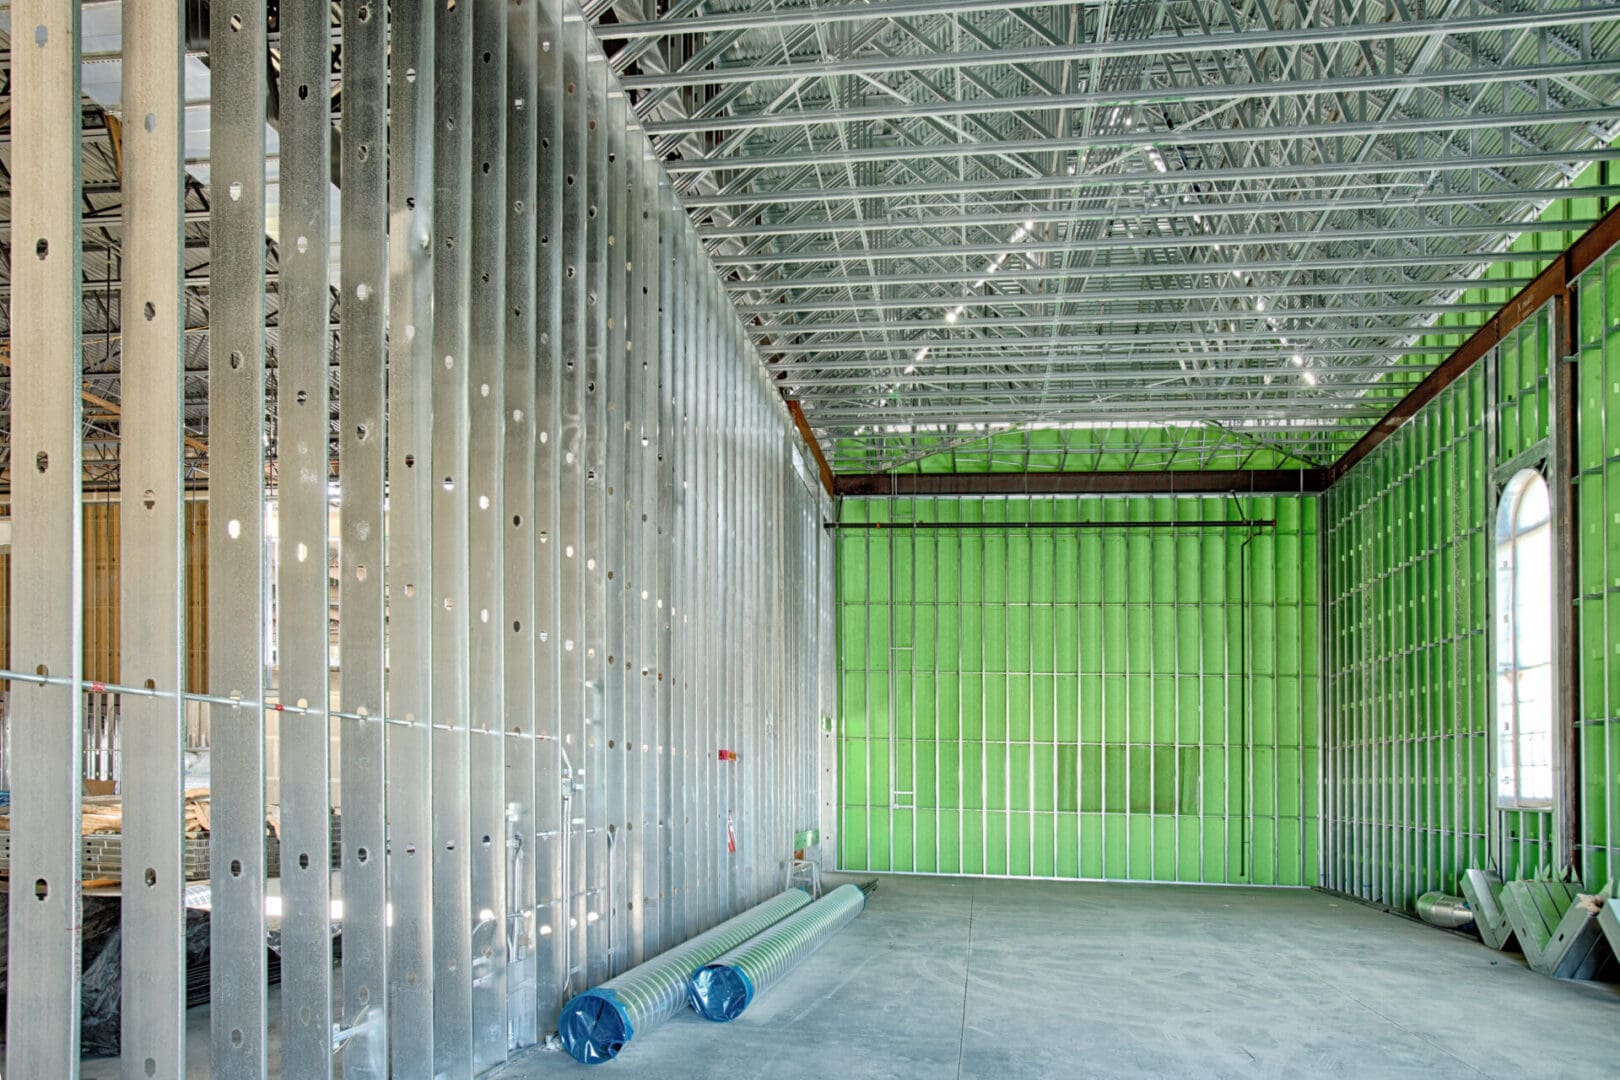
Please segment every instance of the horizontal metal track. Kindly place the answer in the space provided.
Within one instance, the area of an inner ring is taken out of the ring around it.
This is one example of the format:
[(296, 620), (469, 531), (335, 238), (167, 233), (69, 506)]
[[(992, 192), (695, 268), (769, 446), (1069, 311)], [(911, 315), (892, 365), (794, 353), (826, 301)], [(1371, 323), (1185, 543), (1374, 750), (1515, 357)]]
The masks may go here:
[[(718, 267), (884, 261), (910, 259), (966, 257), (992, 258), (1007, 253), (1029, 255), (1121, 250), (1138, 251), (1148, 247), (1197, 249), (1302, 244), (1315, 245), (1535, 233), (1560, 233), (1581, 231), (1595, 224), (1595, 219), (1573, 219), (1566, 221), (1481, 222), (1458, 225), (1405, 225), (1397, 235), (1386, 229), (1327, 229), (1225, 234), (1119, 236), (1069, 240), (855, 249), (847, 252), (803, 251), (714, 256), (711, 261)], [(1457, 251), (1455, 260), (1466, 264), (1470, 253)]]
[[(762, 343), (761, 353), (774, 354), (776, 349), (791, 351), (792, 343), (773, 346), (767, 343), (783, 336), (801, 337), (810, 335), (881, 332), (897, 337), (929, 330), (959, 331), (969, 336), (983, 329), (1040, 328), (1056, 332), (1093, 330), (1102, 325), (1137, 325), (1139, 319), (1110, 315), (1093, 318), (1084, 316), (1040, 315), (969, 320), (965, 318), (955, 323), (942, 319), (842, 322), (834, 321), (784, 325), (754, 326), (750, 328)], [(1357, 327), (1302, 327), (1280, 332), (1292, 341), (1326, 338), (1340, 342), (1348, 336), (1397, 337), (1408, 335), (1467, 336), (1471, 329), (1404, 324)], [(1242, 330), (1210, 328), (1200, 331), (1200, 340), (1229, 343), (1253, 340), (1278, 341), (1279, 330), (1246, 327)], [(1094, 337), (1099, 341), (1163, 344), (1186, 342), (1185, 331), (1148, 333), (1102, 334), (1099, 330)], [(1206, 312), (1201, 315), (1207, 321), (1243, 323), (1264, 321), (1267, 315), (1250, 312)]]
[[(1357, 308), (1325, 306), (1268, 308), (1263, 312), (1195, 311), (1177, 307), (1159, 309), (1149, 308), (1109, 312), (1115, 319), (1146, 323), (1173, 323), (1221, 321), (1251, 317), (1272, 321), (1327, 317), (1443, 314), (1449, 312), (1494, 312), (1500, 305), (1488, 303), (1436, 303), (1413, 305), (1389, 305)], [(1062, 305), (1073, 309), (1091, 307), (1108, 302), (1106, 298), (1097, 300), (1085, 294), (986, 297), (981, 295), (958, 297), (922, 297), (883, 299), (860, 299), (780, 305), (738, 305), (738, 312), (745, 318), (801, 313), (938, 307), (943, 309), (1009, 306), (1024, 308)], [(1066, 313), (1071, 318), (1091, 318), (1072, 310)], [(777, 330), (789, 330), (793, 324), (777, 324)], [(1175, 293), (1165, 294), (1165, 300), (1174, 300)]]
[(1405, 134), (1429, 134), (1499, 128), (1612, 122), (1620, 110), (1612, 107), (1524, 112), (1469, 113), (1439, 117), (1228, 128), (1142, 129), (1040, 139), (1006, 139), (855, 147), (846, 149), (775, 154), (748, 151), (746, 155), (688, 158), (670, 161), (666, 167), (673, 176), (720, 171), (731, 173), (793, 168), (923, 159), (935, 161), (959, 157), (1067, 153), (1095, 150), (1124, 150), (1218, 144), (1387, 137)]
[[(905, 381), (927, 381), (939, 372), (967, 372), (973, 378), (1026, 378), (1048, 372), (1090, 370), (1093, 366), (1103, 371), (1109, 363), (1127, 365), (1116, 370), (1151, 377), (1152, 371), (1146, 364), (1201, 365), (1169, 369), (1184, 374), (1194, 371), (1209, 373), (1230, 370), (1206, 365), (1273, 361), (1286, 366), (1262, 369), (1268, 374), (1297, 369), (1292, 359), (1327, 361), (1367, 360), (1378, 362), (1366, 370), (1385, 372), (1394, 370), (1427, 371), (1432, 365), (1418, 363), (1401, 365), (1384, 362), (1392, 353), (1406, 354), (1405, 348), (1394, 346), (1384, 350), (1355, 350), (1341, 351), (1272, 349), (1267, 351), (1210, 353), (1187, 350), (1171, 353), (1135, 354), (1129, 352), (1076, 354), (1068, 351), (1045, 356), (1009, 356), (977, 355), (936, 359), (931, 352), (926, 361), (913, 363), (910, 359), (822, 361), (810, 358), (791, 364), (771, 365), (772, 373), (794, 385), (816, 385), (827, 372), (863, 372), (876, 376), (888, 369), (916, 368), (921, 374), (906, 375)], [(982, 370), (989, 367), (1036, 367), (1036, 372), (998, 372), (987, 374)], [(892, 372), (877, 381), (893, 383), (897, 378)], [(1337, 364), (1325, 370), (1344, 371), (1352, 368)]]
[[(772, 6), (762, 9), (598, 26), (598, 33), (604, 40), (649, 38), (694, 34), (707, 34), (878, 19), (895, 19), (937, 16), (953, 17), (964, 14), (1074, 5), (1075, 0), (884, 0), (879, 4), (843, 4), (792, 6)], [(1079, 0), (1088, 5), (1103, 5), (1111, 0)]]
[(1044, 472), (956, 474), (909, 473), (841, 475), (835, 480), (838, 496), (912, 496), (1098, 494), (1268, 494), (1315, 493), (1326, 489), (1321, 469), (1283, 470), (1167, 470), (1152, 472)]
[(1184, 529), (1255, 529), (1276, 527), (1276, 519), (1218, 520), (1169, 520), (1152, 519), (1140, 521), (1060, 521), (1028, 520), (967, 522), (959, 521), (924, 522), (853, 522), (831, 521), (822, 523), (826, 531), (851, 531), (876, 530), (905, 532), (922, 531), (987, 530), (1007, 532), (1087, 530)]
[[(1320, 332), (1334, 343), (1328, 348), (1312, 348), (1302, 344), (1306, 336), (1297, 334), (1287, 345), (1280, 341), (1278, 332), (1232, 340), (1218, 338), (1190, 340), (1188, 334), (1122, 335), (1066, 334), (947, 338), (921, 341), (930, 364), (1014, 363), (1005, 350), (1041, 350), (1056, 346), (1084, 346), (1083, 356), (1111, 350), (1134, 359), (1155, 354), (1135, 351), (1156, 343), (1181, 346), (1173, 351), (1156, 354), (1169, 359), (1215, 358), (1239, 355), (1234, 350), (1288, 357), (1341, 357), (1354, 355), (1383, 356), (1390, 350), (1383, 333), (1375, 344), (1346, 340), (1343, 331)], [(897, 364), (912, 363), (920, 346), (917, 341), (892, 340), (880, 342), (862, 340), (853, 342), (760, 345), (760, 352), (776, 363), (785, 358), (796, 358), (796, 366), (821, 369), (886, 363)], [(1447, 355), (1452, 349), (1447, 345), (1399, 349), (1426, 355)], [(860, 359), (834, 360), (830, 357), (860, 355)]]
[(1383, 41), (1411, 37), (1452, 36), (1605, 22), (1615, 17), (1612, 4), (1555, 10), (1539, 10), (1492, 15), (1244, 31), (1227, 31), (1199, 34), (1166, 33), (1145, 38), (1013, 48), (866, 57), (636, 75), (620, 79), (626, 89), (637, 90), (692, 86), (716, 86), (738, 83), (913, 71), (948, 70), (984, 66), (1100, 61), (1119, 58), (1209, 52), (1282, 49), (1306, 45)]
[(1561, 166), (1572, 176), (1589, 163), (1620, 160), (1620, 148), (1594, 148), (1563, 151), (1536, 151), (1514, 154), (1420, 157), (1391, 160), (1374, 158), (1340, 163), (1296, 163), (1278, 166), (1159, 171), (1152, 169), (1131, 172), (1074, 174), (1067, 173), (926, 183), (789, 188), (768, 190), (734, 188), (715, 193), (686, 193), (681, 200), (690, 209), (806, 203), (832, 204), (859, 199), (885, 199), (989, 193), (1021, 193), (1046, 190), (1078, 191), (1108, 187), (1200, 185), (1252, 181), (1273, 185), (1281, 178), (1325, 177), (1335, 181), (1354, 176), (1396, 176), (1408, 173), (1426, 174), (1410, 183), (1415, 191), (1427, 186), (1427, 173)]
[(1018, 95), (1001, 98), (967, 97), (937, 102), (909, 103), (899, 101), (886, 105), (766, 112), (733, 112), (721, 115), (650, 121), (645, 126), (653, 136), (693, 134), (710, 131), (750, 130), (910, 119), (937, 119), (968, 115), (983, 115), (1065, 109), (1096, 108), (1274, 98), (1296, 98), (1315, 94), (1374, 93), (1459, 86), (1620, 74), (1620, 58), (1571, 63), (1467, 68), (1463, 70), (1369, 75), (1332, 78), (1223, 83), (1214, 85), (1133, 87), (1050, 95)]
[[(974, 303), (995, 303), (1004, 298), (1014, 301), (1032, 298), (1045, 300), (1070, 297), (1091, 302), (1171, 300), (1181, 301), (1230, 299), (1251, 302), (1257, 295), (1266, 299), (1285, 296), (1382, 295), (1414, 293), (1432, 295), (1450, 288), (1463, 289), (1477, 287), (1477, 280), (1430, 282), (1413, 281), (1401, 283), (1382, 282), (1310, 283), (1283, 286), (1259, 283), (1239, 286), (1205, 287), (1167, 285), (1157, 288), (1100, 290), (1081, 292), (992, 292), (975, 295)], [(1075, 283), (1097, 278), (1107, 279), (1107, 274), (1073, 274), (1053, 269), (1037, 280), (1059, 282), (1059, 290), (1072, 289)], [(897, 302), (910, 305), (931, 303), (929, 298), (895, 297)], [(814, 301), (794, 304), (801, 310), (813, 310)], [(833, 301), (844, 306), (853, 306), (841, 301)], [(1515, 279), (1521, 285), (1525, 279)]]
[(1378, 408), (1318, 415), (1316, 410), (1274, 407), (1256, 408), (1155, 404), (1132, 407), (1127, 404), (1102, 402), (1082, 406), (1024, 401), (1020, 403), (987, 403), (979, 405), (919, 406), (904, 409), (829, 407), (806, 412), (811, 423), (838, 436), (891, 433), (894, 427), (960, 423), (1025, 427), (1032, 425), (1076, 423), (1094, 424), (1192, 422), (1229, 425), (1238, 434), (1257, 436), (1277, 430), (1345, 435), (1345, 421), (1369, 422), (1382, 413)]
[[(943, 392), (949, 386), (952, 394), (973, 393), (972, 387), (983, 385), (1010, 391), (1018, 385), (1037, 397), (1048, 392), (1101, 387), (1130, 388), (1136, 398), (1160, 384), (1194, 384), (1225, 380), (1303, 379), (1307, 375), (1336, 391), (1381, 385), (1391, 370), (1378, 365), (1299, 368), (1285, 363), (1278, 365), (1198, 368), (1148, 367), (1099, 370), (1063, 368), (1006, 373), (949, 369), (944, 371), (923, 370), (909, 376), (812, 376), (802, 379), (787, 376), (783, 382), (797, 391), (807, 388), (871, 389), (884, 392), (897, 387), (921, 387)], [(1232, 390), (1259, 389), (1264, 383), (1244, 382), (1233, 386), (1209, 388)], [(1427, 369), (1408, 365), (1405, 372), (1420, 374)]]
[[(1393, 214), (1440, 207), (1474, 207), (1502, 203), (1521, 205), (1603, 198), (1620, 195), (1620, 185), (1596, 185), (1589, 187), (1551, 187), (1497, 191), (1459, 191), (1405, 198), (1391, 195), (1293, 200), (1272, 197), (1261, 201), (1217, 202), (1189, 201), (1171, 195), (1173, 201), (1156, 205), (1140, 204), (1104, 208), (1036, 209), (1029, 206), (991, 213), (904, 214), (891, 207), (884, 216), (825, 220), (791, 221), (753, 225), (699, 225), (699, 231), (708, 240), (790, 236), (829, 236), (841, 233), (908, 232), (970, 228), (1017, 228), (1028, 225), (1129, 221), (1142, 219), (1183, 221), (1192, 219), (1357, 211)], [(918, 211), (936, 208), (919, 204)]]
[[(1290, 260), (1284, 263), (1247, 259), (1221, 263), (1149, 264), (1116, 264), (1111, 262), (1055, 271), (1042, 268), (1001, 270), (992, 277), (998, 280), (1044, 280), (1060, 276), (1069, 282), (1095, 276), (1112, 279), (1142, 277), (1167, 278), (1189, 275), (1223, 277), (1266, 274), (1367, 269), (1399, 269), (1428, 266), (1455, 267), (1460, 259), (1456, 254)], [(833, 288), (845, 290), (888, 286), (974, 283), (988, 278), (984, 270), (895, 274), (836, 275), (813, 277), (787, 277), (765, 281), (739, 280), (725, 282), (732, 292), (776, 294), (791, 291)], [(1466, 255), (1471, 263), (1537, 263), (1553, 258), (1556, 253), (1477, 252)], [(1473, 287), (1479, 283), (1472, 279), (1439, 279), (1434, 283), (1437, 290), (1463, 281), (1462, 287)], [(1527, 279), (1512, 279), (1522, 285)]]

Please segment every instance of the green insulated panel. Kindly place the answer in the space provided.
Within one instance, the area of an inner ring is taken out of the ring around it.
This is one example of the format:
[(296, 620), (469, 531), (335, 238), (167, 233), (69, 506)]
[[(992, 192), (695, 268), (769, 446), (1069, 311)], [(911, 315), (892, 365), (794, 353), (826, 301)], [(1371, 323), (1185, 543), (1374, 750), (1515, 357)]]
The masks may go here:
[(1016, 498), (843, 501), (839, 551), (842, 868), (857, 870), (1076, 879), (1316, 884), (1318, 871), (1318, 688), (1316, 500), (1311, 498)]
[(1522, 455), (1532, 453), (1547, 440), (1550, 391), (1548, 360), (1550, 355), (1552, 306), (1548, 305), (1508, 333), (1497, 347), (1494, 358), (1496, 374), (1496, 461), (1510, 464)]
[(1578, 283), (1577, 526), (1579, 535), (1577, 622), (1582, 662), (1578, 685), (1580, 705), (1576, 745), (1581, 782), (1579, 804), (1580, 827), (1578, 854), (1583, 882), (1594, 888), (1620, 876), (1620, 252), (1612, 251), (1584, 274)]

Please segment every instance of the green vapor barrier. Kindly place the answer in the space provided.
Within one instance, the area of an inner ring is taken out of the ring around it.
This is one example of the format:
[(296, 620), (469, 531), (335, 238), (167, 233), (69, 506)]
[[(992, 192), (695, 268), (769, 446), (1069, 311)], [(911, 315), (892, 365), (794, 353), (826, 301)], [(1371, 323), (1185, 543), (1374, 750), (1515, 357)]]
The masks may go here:
[(709, 1021), (726, 1022), (739, 1017), (757, 997), (782, 980), (796, 965), (864, 911), (865, 893), (856, 885), (846, 884), (694, 973), (690, 980), (690, 1000), (694, 1009)]
[(627, 1043), (677, 1014), (687, 1002), (689, 980), (693, 972), (811, 903), (806, 892), (793, 888), (570, 1000), (559, 1017), (559, 1035), (567, 1052), (582, 1064), (598, 1064), (615, 1058)]
[(1136, 496), (848, 499), (839, 501), (840, 869), (852, 872), (1283, 885), (1316, 884), (1318, 856), (1317, 497)]

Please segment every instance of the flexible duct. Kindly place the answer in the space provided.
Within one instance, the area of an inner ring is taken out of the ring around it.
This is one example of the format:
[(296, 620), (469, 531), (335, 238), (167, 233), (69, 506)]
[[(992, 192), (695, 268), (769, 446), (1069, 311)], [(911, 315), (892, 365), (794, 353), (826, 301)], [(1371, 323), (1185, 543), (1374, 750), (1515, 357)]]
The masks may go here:
[(810, 904), (809, 895), (800, 889), (791, 889), (570, 1000), (559, 1015), (559, 1036), (568, 1053), (584, 1065), (613, 1060), (628, 1042), (678, 1013), (686, 1003), (689, 983), (694, 971)]
[(1424, 921), (1437, 927), (1457, 929), (1471, 926), (1474, 921), (1474, 916), (1466, 901), (1462, 898), (1434, 891), (1419, 896), (1416, 906), (1419, 917)]
[(719, 1022), (734, 1020), (760, 995), (781, 980), (802, 960), (860, 914), (865, 906), (865, 891), (848, 883), (725, 955), (709, 963), (691, 976), (690, 996), (693, 1007), (708, 1020)]

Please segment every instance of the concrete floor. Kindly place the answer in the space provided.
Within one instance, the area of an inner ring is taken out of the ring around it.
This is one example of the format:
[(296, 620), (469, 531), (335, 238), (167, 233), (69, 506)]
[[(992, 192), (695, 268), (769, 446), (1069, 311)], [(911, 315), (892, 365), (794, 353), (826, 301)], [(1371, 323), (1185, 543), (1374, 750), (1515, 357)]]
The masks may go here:
[[(633, 1043), (618, 1060), (600, 1069), (617, 1080), (695, 1080), (712, 1077), (836, 1080), (1039, 1080), (1074, 1077), (1610, 1077), (1620, 1074), (1620, 986), (1556, 983), (1530, 971), (1518, 956), (1493, 953), (1478, 942), (1319, 893), (1295, 891), (885, 877), (864, 914), (731, 1025), (712, 1025), (688, 1013)], [(521, 1058), (496, 1074), (501, 1080), (587, 1074), (568, 1057), (554, 1053)]]
[[(688, 1013), (636, 1040), (616, 1062), (588, 1072), (562, 1053), (530, 1052), (493, 1075), (501, 1080), (594, 1075), (621, 1080), (698, 1080), (712, 1077), (835, 1080), (1028, 1080), (1075, 1077), (1603, 1077), (1620, 1075), (1620, 985), (1557, 983), (1531, 972), (1517, 955), (1494, 953), (1475, 941), (1313, 892), (885, 877), (864, 914), (731, 1025), (712, 1025)], [(207, 1010), (190, 1014), (192, 1075), (206, 1076)], [(115, 1061), (85, 1063), (86, 1080), (118, 1076)]]

